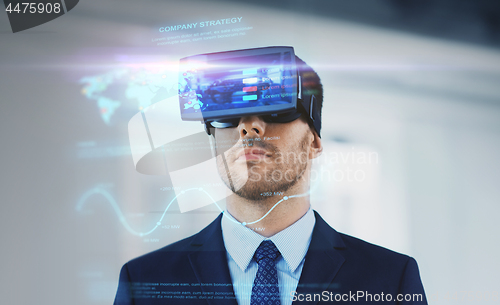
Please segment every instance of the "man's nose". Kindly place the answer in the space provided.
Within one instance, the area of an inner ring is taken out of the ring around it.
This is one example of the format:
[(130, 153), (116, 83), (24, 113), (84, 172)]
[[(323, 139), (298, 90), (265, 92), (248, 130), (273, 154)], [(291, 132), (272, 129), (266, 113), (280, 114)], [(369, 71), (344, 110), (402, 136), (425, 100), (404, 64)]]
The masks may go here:
[(266, 124), (260, 117), (256, 116), (249, 116), (245, 117), (242, 117), (238, 126), (239, 133), (241, 138), (248, 137), (246, 138), (262, 137), (264, 137), (263, 136), (265, 132)]

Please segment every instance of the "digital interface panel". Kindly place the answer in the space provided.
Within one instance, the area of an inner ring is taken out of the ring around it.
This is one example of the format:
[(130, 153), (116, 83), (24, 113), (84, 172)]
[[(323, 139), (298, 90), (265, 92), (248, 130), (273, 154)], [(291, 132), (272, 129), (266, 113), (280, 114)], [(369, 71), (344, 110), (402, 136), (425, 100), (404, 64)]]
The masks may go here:
[[(257, 113), (278, 113), (295, 108), (297, 95), (297, 75), (293, 48), (271, 48), (266, 53), (253, 55), (252, 53), (262, 53), (262, 49), (246, 50), (240, 56), (234, 56), (234, 52), (215, 53), (184, 58), (180, 60), (181, 65), (179, 76), (179, 98), (182, 120), (192, 120), (235, 117)], [(226, 58), (225, 54), (229, 54)]]

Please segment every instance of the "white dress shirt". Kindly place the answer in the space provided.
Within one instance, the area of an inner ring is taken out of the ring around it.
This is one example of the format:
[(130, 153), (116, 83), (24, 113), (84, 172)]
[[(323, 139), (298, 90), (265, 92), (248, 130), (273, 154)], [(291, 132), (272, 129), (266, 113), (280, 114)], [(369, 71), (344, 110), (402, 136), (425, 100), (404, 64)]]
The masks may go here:
[(291, 305), (292, 301), (291, 292), (296, 291), (304, 263), (306, 254), (311, 240), (312, 233), (315, 223), (315, 218), (311, 208), (309, 208), (305, 215), (293, 224), (285, 229), (268, 238), (261, 235), (243, 225), (236, 220), (225, 210), (221, 225), (224, 243), (226, 248), (228, 264), (236, 299), (239, 305), (250, 305), (251, 296), (253, 283), (258, 269), (258, 265), (253, 258), (254, 253), (262, 241), (266, 240), (270, 240), (274, 243), (281, 254), (277, 261), (276, 268), (277, 266), (279, 288), (281, 305)]

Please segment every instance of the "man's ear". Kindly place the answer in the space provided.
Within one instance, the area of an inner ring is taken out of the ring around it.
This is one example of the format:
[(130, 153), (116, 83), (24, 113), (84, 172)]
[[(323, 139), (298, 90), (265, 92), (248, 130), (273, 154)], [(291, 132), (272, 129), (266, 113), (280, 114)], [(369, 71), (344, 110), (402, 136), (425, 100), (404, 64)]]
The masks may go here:
[(323, 150), (321, 139), (315, 130), (311, 128), (311, 130), (313, 137), (311, 144), (311, 148), (309, 152), (309, 159), (313, 159), (319, 157), (321, 154)]

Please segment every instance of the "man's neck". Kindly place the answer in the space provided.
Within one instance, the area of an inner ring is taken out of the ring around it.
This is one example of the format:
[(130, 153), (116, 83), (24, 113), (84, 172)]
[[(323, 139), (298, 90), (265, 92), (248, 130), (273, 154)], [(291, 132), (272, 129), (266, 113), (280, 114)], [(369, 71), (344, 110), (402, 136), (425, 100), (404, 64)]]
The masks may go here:
[[(256, 201), (246, 199), (233, 194), (227, 198), (227, 210), (235, 219), (242, 223), (246, 223), (247, 227), (253, 230), (257, 233), (266, 237), (269, 237), (283, 230), (297, 221), (308, 211), (310, 204), (308, 194), (303, 196), (289, 198), (281, 202), (276, 206), (274, 205), (286, 196), (299, 195), (304, 193), (298, 192), (292, 188), (282, 196), (272, 196), (268, 199)], [(270, 210), (275, 206), (270, 213), (266, 215)], [(259, 222), (253, 223), (261, 218)]]

